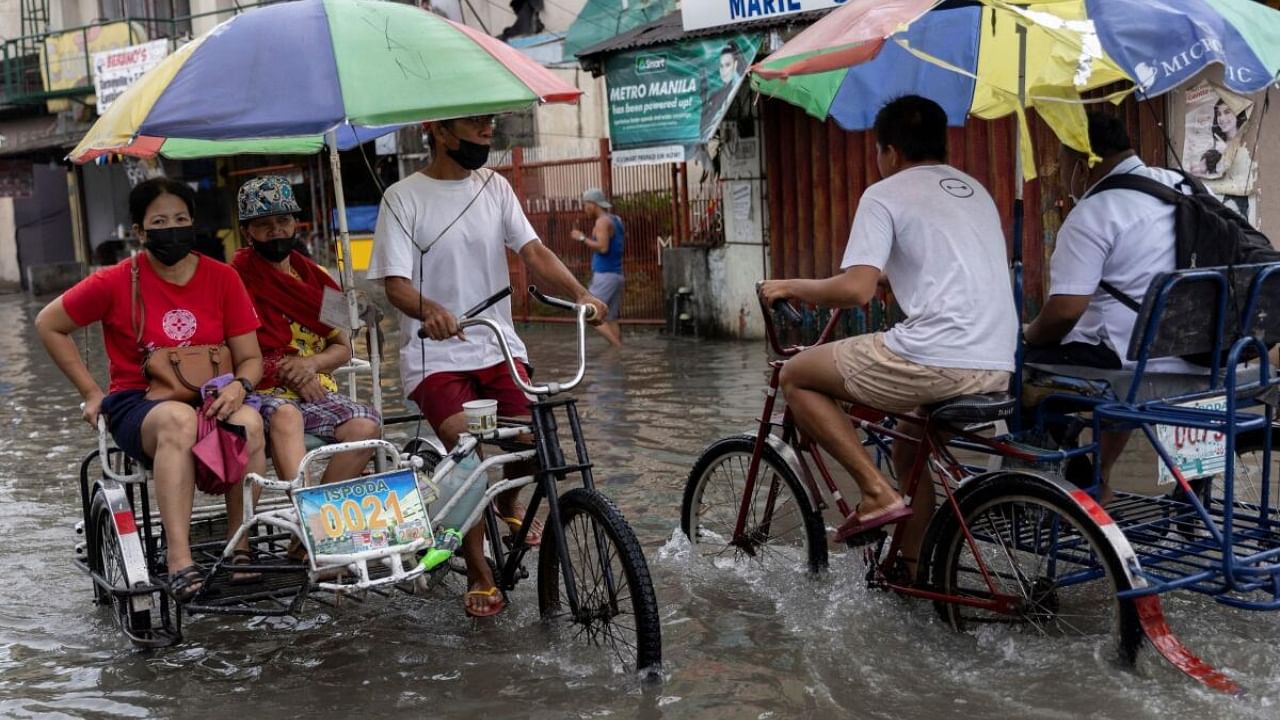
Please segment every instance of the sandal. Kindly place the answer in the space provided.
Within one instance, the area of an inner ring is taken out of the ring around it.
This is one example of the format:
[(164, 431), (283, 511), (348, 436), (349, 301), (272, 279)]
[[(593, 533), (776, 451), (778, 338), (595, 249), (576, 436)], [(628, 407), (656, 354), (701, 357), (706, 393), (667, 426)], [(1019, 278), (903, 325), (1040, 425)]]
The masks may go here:
[[(538, 547), (541, 541), (543, 527), (541, 521), (535, 518), (532, 525), (525, 537), (524, 544), (528, 547)], [(513, 538), (523, 526), (523, 522), (519, 517), (513, 516), (503, 516), (499, 515), (499, 519), (507, 525)]]
[(192, 564), (170, 575), (168, 587), (170, 594), (178, 604), (186, 604), (199, 595), (204, 589), (205, 576), (202, 568), (196, 564)]
[(837, 530), (834, 538), (836, 542), (846, 542), (852, 545), (863, 544), (875, 539), (883, 527), (903, 521), (912, 516), (913, 510), (900, 498), (897, 502), (867, 515), (859, 515), (860, 504), (854, 507), (854, 511)]
[(489, 617), (499, 614), (506, 606), (506, 600), (499, 595), (499, 603), (490, 603), (482, 609), (477, 610), (467, 603), (465, 599), (473, 597), (491, 598), (500, 591), (496, 586), (491, 586), (487, 589), (483, 590), (469, 590), (464, 597), (464, 610), (467, 615), (473, 618), (480, 618)]
[(249, 549), (238, 548), (233, 551), (230, 564), (232, 571), (229, 583), (233, 585), (249, 584), (259, 581), (262, 577), (262, 573), (251, 571), (236, 571), (234, 567), (244, 565), (251, 565), (253, 560), (253, 554)]

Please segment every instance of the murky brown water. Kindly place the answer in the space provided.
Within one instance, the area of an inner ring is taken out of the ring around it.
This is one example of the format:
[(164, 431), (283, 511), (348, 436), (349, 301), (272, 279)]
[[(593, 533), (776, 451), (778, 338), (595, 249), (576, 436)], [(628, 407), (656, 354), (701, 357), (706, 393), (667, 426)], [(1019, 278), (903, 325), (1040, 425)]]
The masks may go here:
[[(79, 399), (41, 350), (30, 324), (39, 305), (18, 295), (0, 298), (0, 476), (0, 569), (0, 717), (280, 717), (745, 718), (846, 717), (871, 718), (1274, 718), (1280, 702), (1280, 617), (1232, 610), (1197, 598), (1172, 598), (1166, 605), (1171, 623), (1189, 645), (1250, 688), (1245, 699), (1226, 698), (1201, 689), (1145, 652), (1136, 672), (1115, 668), (1100, 644), (1043, 639), (996, 627), (976, 635), (956, 635), (937, 620), (928, 605), (864, 589), (860, 558), (836, 553), (829, 577), (811, 581), (795, 571), (758, 569), (691, 559), (675, 530), (684, 477), (705, 443), (749, 426), (762, 401), (764, 351), (761, 344), (694, 341), (633, 332), (623, 353), (609, 352), (593, 337), (591, 367), (579, 396), (601, 488), (621, 506), (645, 546), (662, 610), (667, 679), (659, 688), (643, 689), (630, 677), (613, 675), (598, 655), (548, 637), (538, 621), (535, 583), (518, 586), (512, 609), (491, 623), (476, 627), (463, 616), (458, 585), (429, 598), (351, 603), (337, 610), (313, 604), (298, 619), (197, 619), (187, 624), (184, 645), (155, 652), (134, 651), (93, 602), (89, 582), (71, 563), (79, 501), (74, 473), (93, 440), (77, 409)], [(550, 374), (573, 361), (567, 327), (523, 329), (539, 373)], [(91, 366), (105, 369), (95, 341)]]

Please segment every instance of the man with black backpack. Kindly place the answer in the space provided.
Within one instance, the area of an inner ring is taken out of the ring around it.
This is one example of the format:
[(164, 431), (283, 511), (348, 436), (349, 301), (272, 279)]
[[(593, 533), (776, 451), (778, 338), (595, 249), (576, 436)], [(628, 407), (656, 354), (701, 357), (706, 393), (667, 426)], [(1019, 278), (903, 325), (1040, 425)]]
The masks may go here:
[[(1280, 258), (1263, 236), (1190, 177), (1173, 170), (1147, 167), (1133, 150), (1124, 125), (1116, 118), (1091, 112), (1088, 119), (1089, 142), (1100, 161), (1089, 167), (1088, 156), (1063, 146), (1060, 169), (1070, 195), (1077, 202), (1060, 229), (1050, 264), (1050, 296), (1039, 315), (1025, 328), (1025, 362), (1067, 374), (1107, 379), (1121, 398), (1128, 392), (1134, 363), (1125, 359), (1139, 303), (1157, 274), (1181, 268), (1274, 261)], [(1150, 360), (1137, 395), (1139, 400), (1173, 396), (1207, 387), (1207, 369), (1176, 356)], [(1127, 441), (1129, 433), (1103, 433), (1101, 453), (1103, 502), (1111, 498), (1110, 472)]]

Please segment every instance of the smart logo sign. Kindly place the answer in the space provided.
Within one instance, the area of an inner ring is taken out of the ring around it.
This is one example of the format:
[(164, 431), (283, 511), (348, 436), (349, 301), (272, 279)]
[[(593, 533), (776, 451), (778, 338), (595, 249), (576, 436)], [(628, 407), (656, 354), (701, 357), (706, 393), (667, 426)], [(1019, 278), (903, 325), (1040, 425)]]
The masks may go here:
[(706, 141), (717, 127), (759, 48), (760, 36), (738, 36), (684, 41), (664, 47), (660, 53), (650, 49), (617, 54), (605, 61), (612, 146), (616, 150), (663, 148), (662, 158), (675, 154), (668, 149), (674, 146), (687, 147)]
[(682, 24), (686, 31), (710, 27), (714, 27), (802, 12), (831, 9), (845, 4), (848, 0), (695, 0), (682, 3)]

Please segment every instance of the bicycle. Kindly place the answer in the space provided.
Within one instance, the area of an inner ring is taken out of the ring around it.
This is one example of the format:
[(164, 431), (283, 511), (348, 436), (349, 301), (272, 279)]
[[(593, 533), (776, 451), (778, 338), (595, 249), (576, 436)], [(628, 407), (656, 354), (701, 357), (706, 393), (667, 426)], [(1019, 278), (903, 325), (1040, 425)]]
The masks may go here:
[[(1263, 357), (1256, 381), (1237, 380), (1238, 363), (1246, 351), (1266, 356), (1262, 338), (1277, 332), (1273, 300), (1280, 285), (1280, 266), (1264, 267), (1181, 271), (1160, 275), (1145, 295), (1128, 355), (1137, 365), (1136, 388), (1148, 358), (1194, 353), (1229, 354), (1222, 382), (1215, 367), (1201, 392), (1146, 402), (1114, 397), (1049, 396), (1071, 408), (1038, 412), (1036, 427), (1012, 434), (994, 426), (1014, 414), (1015, 398), (1007, 392), (961, 397), (931, 406), (918, 414), (891, 414), (853, 405), (848, 415), (885, 467), (897, 443), (913, 443), (919, 450), (907, 478), (895, 478), (904, 497), (931, 491), (939, 501), (925, 532), (914, 574), (903, 570), (903, 523), (874, 539), (864, 553), (869, 585), (932, 602), (943, 619), (958, 631), (988, 624), (1017, 625), (1046, 636), (1108, 637), (1122, 663), (1133, 663), (1144, 637), (1177, 668), (1214, 689), (1237, 693), (1240, 687), (1185, 648), (1166, 625), (1159, 594), (1190, 589), (1237, 608), (1280, 610), (1280, 510), (1272, 503), (1270, 438), (1278, 385)], [(769, 344), (774, 353), (764, 407), (755, 431), (714, 441), (693, 465), (681, 504), (681, 527), (695, 548), (706, 555), (734, 554), (754, 562), (778, 561), (818, 573), (827, 567), (828, 549), (822, 513), (833, 508), (846, 518), (852, 509), (837, 488), (816, 445), (799, 431), (788, 409), (775, 413), (782, 362), (805, 348), (780, 345), (772, 312), (762, 304)], [(1151, 497), (1120, 493), (1119, 501), (1105, 510), (1093, 499), (1100, 486), (1098, 437), (1104, 429), (1141, 428), (1176, 483), (1173, 494)], [(1197, 492), (1155, 433), (1159, 424), (1223, 436), (1225, 467), (1212, 489)], [(1030, 444), (1045, 435), (1046, 424), (1091, 423), (1091, 441), (1053, 449)], [(1259, 477), (1236, 496), (1234, 458), (1258, 454)], [(1074, 458), (1092, 458), (1092, 477), (1073, 485), (1062, 472)], [(1234, 285), (1250, 297), (1242, 317), (1233, 318), (1226, 299)], [(992, 460), (992, 469), (959, 458), (960, 451), (975, 451)], [(827, 343), (840, 317), (836, 312), (815, 343)], [(924, 428), (919, 438), (899, 430), (904, 420)], [(920, 485), (926, 466), (936, 478), (931, 487)]]
[[(527, 574), (522, 561), (530, 548), (523, 542), (542, 503), (547, 503), (547, 519), (538, 556), (538, 592), (540, 611), (546, 621), (568, 620), (590, 643), (609, 645), (623, 665), (652, 676), (661, 666), (661, 634), (656, 598), (645, 557), (631, 527), (613, 503), (597, 490), (575, 398), (553, 399), (574, 389), (584, 378), (586, 366), (585, 326), (592, 308), (544, 295), (531, 285), (528, 292), (544, 305), (575, 311), (578, 367), (570, 381), (539, 384), (525, 380), (499, 324), (479, 314), (511, 294), (508, 287), (460, 316), (459, 328), (485, 327), (494, 332), (510, 375), (523, 392), (531, 396), (529, 421), (500, 419), (497, 429), (475, 435), (464, 433), (452, 450), (440, 458), (431, 478), (435, 485), (482, 444), (495, 445), (503, 454), (485, 458), (436, 514), (447, 515), (475, 482), (483, 482), (489, 468), (534, 461), (538, 469), (535, 475), (501, 481), (490, 486), (457, 532), (464, 535), (483, 515), (498, 588), (506, 594)], [(519, 529), (503, 544), (493, 500), (500, 493), (531, 485), (535, 488)], [(557, 410), (561, 411), (569, 427), (573, 458), (567, 458), (561, 442)], [(557, 495), (557, 484), (576, 474), (582, 485)], [(429, 455), (435, 453), (426, 440), (417, 437), (409, 443)], [(624, 623), (629, 607), (634, 625)]]

